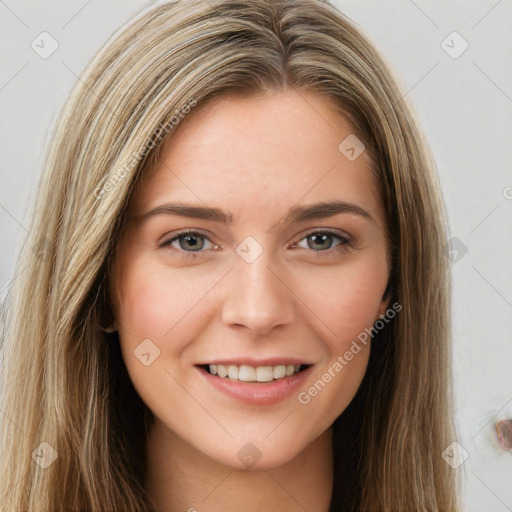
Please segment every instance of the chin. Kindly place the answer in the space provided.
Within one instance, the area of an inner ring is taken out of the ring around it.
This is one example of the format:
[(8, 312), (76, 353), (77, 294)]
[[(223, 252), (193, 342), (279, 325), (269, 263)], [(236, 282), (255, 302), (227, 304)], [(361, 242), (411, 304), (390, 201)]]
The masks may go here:
[(286, 437), (287, 441), (280, 437), (273, 440), (264, 436), (257, 438), (252, 436), (253, 441), (248, 441), (252, 438), (247, 436), (232, 440), (224, 444), (220, 451), (219, 445), (210, 446), (202, 452), (216, 462), (224, 465), (235, 470), (260, 471), (276, 469), (285, 465), (291, 462), (296, 458), (310, 445), (305, 439), (303, 443), (297, 444), (298, 438), (294, 444), (290, 444), (291, 433)]
[(254, 472), (271, 470), (279, 468), (293, 461), (302, 450), (298, 450), (293, 452), (289, 450), (285, 452), (277, 452), (269, 453), (269, 450), (259, 450), (253, 445), (247, 443), (233, 456), (224, 456), (215, 457), (216, 462), (220, 463), (234, 470)]

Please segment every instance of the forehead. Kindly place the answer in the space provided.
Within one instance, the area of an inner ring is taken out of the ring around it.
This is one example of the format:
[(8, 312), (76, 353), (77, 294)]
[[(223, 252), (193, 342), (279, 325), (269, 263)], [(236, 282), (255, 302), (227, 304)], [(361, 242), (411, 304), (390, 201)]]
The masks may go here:
[(158, 161), (134, 195), (131, 210), (135, 214), (171, 200), (201, 203), (233, 211), (234, 216), (279, 209), (296, 203), (330, 199), (341, 199), (357, 203), (374, 212), (377, 217), (381, 215), (379, 198), (370, 174), (370, 157), (365, 150), (355, 159), (348, 159), (339, 144), (354, 137), (354, 129), (333, 101), (314, 93), (289, 91), (255, 96), (228, 95), (218, 98), (188, 116), (169, 140)]

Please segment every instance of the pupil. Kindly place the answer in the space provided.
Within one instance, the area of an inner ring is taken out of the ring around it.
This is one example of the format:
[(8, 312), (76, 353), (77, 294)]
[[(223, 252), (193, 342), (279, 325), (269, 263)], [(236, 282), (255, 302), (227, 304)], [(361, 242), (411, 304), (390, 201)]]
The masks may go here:
[[(199, 244), (198, 243), (198, 237), (194, 235), (190, 236), (190, 235), (184, 237), (184, 238), (186, 241), (186, 243), (197, 249), (198, 245), (201, 245)], [(201, 248), (200, 246), (199, 248)], [(191, 241), (193, 242), (190, 242)]]
[[(329, 238), (329, 235), (325, 234), (321, 235), (322, 234), (318, 234), (313, 236), (313, 243), (316, 244), (321, 244), (323, 240), (324, 243), (326, 239)], [(317, 242), (318, 237), (319, 238), (321, 239), (320, 242)], [(311, 247), (314, 249), (315, 249), (315, 247)]]

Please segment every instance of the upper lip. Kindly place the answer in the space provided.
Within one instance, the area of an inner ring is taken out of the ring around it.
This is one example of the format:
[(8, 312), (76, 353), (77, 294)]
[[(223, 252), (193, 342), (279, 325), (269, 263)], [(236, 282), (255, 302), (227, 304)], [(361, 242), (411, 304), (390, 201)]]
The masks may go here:
[(259, 367), (266, 366), (293, 365), (311, 365), (312, 363), (300, 358), (294, 357), (273, 357), (271, 358), (256, 359), (252, 358), (214, 359), (198, 364), (198, 366), (206, 365), (243, 366)]

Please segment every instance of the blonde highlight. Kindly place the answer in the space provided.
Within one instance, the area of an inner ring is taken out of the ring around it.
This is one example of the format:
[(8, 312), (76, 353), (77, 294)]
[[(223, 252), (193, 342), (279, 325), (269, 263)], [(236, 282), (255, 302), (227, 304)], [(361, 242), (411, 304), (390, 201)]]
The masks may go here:
[[(312, 0), (246, 2), (242, 0), (179, 0), (156, 7), (115, 34), (88, 65), (61, 112), (46, 158), (27, 237), (19, 257), (7, 301), (2, 394), (0, 484), (0, 511), (117, 510), (136, 512), (152, 509), (144, 488), (144, 438), (151, 414), (132, 386), (119, 353), (117, 336), (100, 331), (109, 319), (108, 279), (115, 248), (123, 232), (126, 213), (133, 191), (158, 159), (162, 149), (188, 113), (176, 121), (175, 114), (194, 101), (193, 114), (224, 93), (261, 94), (273, 90), (314, 91), (331, 99), (351, 122), (372, 156), (372, 173), (383, 200), (390, 230), (389, 259), (392, 271), (388, 291), (391, 301), (401, 304), (403, 310), (381, 331), (360, 398), (364, 412), (356, 460), (357, 474), (349, 498), (353, 512), (458, 511), (458, 481), (440, 454), (455, 438), (450, 341), (450, 274), (444, 246), (448, 227), (434, 161), (420, 131), (416, 116), (381, 55), (353, 24), (326, 1)], [(30, 455), (44, 440), (58, 453), (57, 462), (44, 469)], [(147, 142), (164, 133), (151, 148)]]

